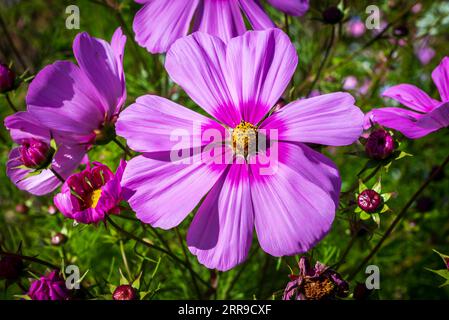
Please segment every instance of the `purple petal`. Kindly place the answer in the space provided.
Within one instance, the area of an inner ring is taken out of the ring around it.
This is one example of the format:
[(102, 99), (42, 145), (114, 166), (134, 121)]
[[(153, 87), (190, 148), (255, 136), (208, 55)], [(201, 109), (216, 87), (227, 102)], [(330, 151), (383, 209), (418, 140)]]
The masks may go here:
[(275, 171), (271, 174), (263, 174), (260, 165), (255, 164), (251, 166), (251, 192), (255, 215), (255, 225), (259, 242), (264, 251), (274, 256), (292, 255), (308, 251), (329, 232), (337, 208), (341, 183), (338, 171), (333, 163), (327, 158), (302, 144), (280, 143), (278, 153), (279, 160), (273, 159), (272, 167)]
[(106, 119), (110, 119), (110, 117), (118, 113), (126, 98), (125, 78), (122, 63), (126, 38), (119, 27), (115, 32), (112, 39), (112, 46), (106, 41), (92, 37), (86, 32), (81, 33), (76, 36), (73, 45), (73, 51), (76, 58), (81, 69), (98, 92), (104, 109), (104, 113), (107, 115)]
[(203, 141), (209, 133), (214, 137), (221, 138), (218, 142), (225, 139), (224, 127), (220, 125), (216, 122), (197, 113), (168, 100), (157, 96), (146, 95), (138, 98), (136, 103), (125, 109), (120, 115), (116, 125), (117, 134), (125, 138), (132, 149), (139, 152), (175, 151), (182, 149), (194, 148), (206, 144), (209, 140)]
[(128, 162), (122, 180), (122, 186), (125, 190), (125, 195), (130, 205), (137, 214), (138, 219), (153, 226), (168, 229), (176, 226), (193, 210), (203, 197), (212, 187), (219, 178), (226, 168), (226, 164), (217, 164), (192, 157), (185, 158), (177, 162), (171, 161), (167, 155), (157, 157), (147, 154), (147, 155), (135, 157)]
[(28, 109), (35, 118), (51, 130), (63, 131), (82, 136), (87, 135), (91, 135), (94, 129), (97, 129), (104, 119), (104, 115), (100, 100), (98, 99), (96, 91), (91, 85), (89, 81), (84, 74), (77, 66), (70, 62), (66, 61), (59, 61), (46, 67), (39, 73), (31, 83), (28, 91), (27, 100)]
[(230, 93), (228, 81), (226, 74), (228, 67), (226, 64), (226, 45), (221, 39), (200, 32), (196, 32), (175, 42), (167, 53), (165, 66), (171, 78), (182, 87), (193, 100), (208, 113), (220, 121), (229, 126), (234, 127), (240, 123), (241, 117), (236, 106), (233, 102)]
[(170, 1), (147, 1), (141, 9), (136, 13), (133, 23), (133, 29), (136, 35), (135, 40), (140, 46), (145, 47), (150, 53), (161, 53), (166, 52), (172, 43), (176, 40), (186, 35), (189, 29), (190, 23), (198, 4), (198, 0), (192, 0), (188, 1), (182, 0), (172, 0)]
[(215, 1), (207, 0), (201, 2), (198, 8), (197, 16), (195, 24), (194, 31), (201, 31), (220, 38), (225, 41), (227, 41), (236, 36), (243, 34), (246, 30), (245, 24), (239, 6), (239, 0)]
[(440, 63), (434, 70), (432, 73), (432, 78), (439, 91), (441, 98), (443, 102), (449, 101), (449, 57), (444, 57)]
[(382, 93), (383, 96), (391, 98), (412, 109), (419, 112), (427, 112), (431, 110), (440, 103), (428, 96), (425, 92), (418, 88), (412, 85), (408, 84), (401, 84), (389, 88)]
[(263, 8), (259, 2), (254, 0), (239, 0), (240, 5), (242, 9), (245, 13), (250, 23), (254, 30), (261, 30), (276, 27), (269, 17), (265, 12)]
[(244, 120), (253, 124), (257, 124), (277, 102), (286, 88), (295, 70), (297, 63), (297, 55), (294, 47), (286, 34), (278, 29), (270, 29), (265, 31), (251, 31), (246, 33), (242, 36), (233, 39), (229, 42), (227, 50), (227, 68), (229, 76), (228, 81), (229, 88), (235, 105), (239, 107), (241, 113)]
[(5, 126), (10, 132), (11, 137), (16, 143), (20, 143), (22, 139), (33, 138), (41, 140), (49, 143), (51, 138), (49, 130), (41, 125), (40, 123), (36, 122), (35, 117), (28, 112), (18, 112), (14, 114), (5, 118), (4, 122)]
[(382, 108), (380, 109), (375, 109), (371, 110), (371, 120), (375, 123), (377, 123), (388, 128), (394, 129), (400, 132), (410, 139), (417, 139), (422, 137), (434, 131), (438, 130), (441, 126), (433, 122), (433, 126), (428, 126), (432, 123), (428, 122), (426, 125), (420, 126), (417, 125), (418, 120), (425, 115), (404, 109), (398, 108)]
[(425, 115), (418, 120), (417, 125), (421, 128), (429, 129), (433, 131), (436, 128), (443, 128), (449, 126), (449, 102), (446, 102), (437, 107), (430, 112)]
[(295, 16), (301, 16), (305, 14), (308, 10), (309, 8), (309, 0), (268, 0), (269, 3), (274, 7), (290, 15)]
[(230, 166), (228, 174), (223, 176), (215, 185), (209, 193), (194, 218), (187, 235), (187, 242), (190, 250), (198, 259), (200, 263), (211, 269), (217, 269), (220, 271), (227, 271), (245, 260), (251, 245), (254, 225), (253, 226), (254, 217), (249, 184), (249, 176), (247, 164), (240, 165), (236, 164)]
[(270, 130), (275, 129), (279, 130), (279, 140), (290, 141), (313, 143), (337, 146), (352, 144), (359, 137), (363, 130), (363, 122), (364, 116), (360, 109), (354, 105), (354, 99), (349, 93), (337, 92), (306, 99), (298, 100), (291, 103), (269, 117), (262, 123), (261, 128)]

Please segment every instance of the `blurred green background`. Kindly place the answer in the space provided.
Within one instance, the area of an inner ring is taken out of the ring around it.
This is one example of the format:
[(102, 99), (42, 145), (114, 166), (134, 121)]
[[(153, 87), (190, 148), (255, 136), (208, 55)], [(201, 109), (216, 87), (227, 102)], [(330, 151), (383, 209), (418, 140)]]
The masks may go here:
[[(37, 198), (18, 190), (5, 175), (5, 165), (12, 143), (6, 130), (0, 126), (0, 244), (3, 250), (15, 252), (21, 243), (23, 255), (36, 256), (57, 265), (76, 264), (86, 276), (82, 282), (92, 298), (111, 299), (111, 288), (120, 283), (120, 270), (130, 282), (141, 274), (140, 291), (148, 293), (146, 299), (228, 298), (237, 299), (279, 299), (288, 279), (290, 267), (297, 273), (296, 257), (275, 258), (263, 253), (255, 238), (247, 262), (226, 273), (211, 271), (198, 264), (194, 256), (189, 253), (185, 256), (185, 237), (192, 215), (175, 230), (164, 231), (141, 225), (130, 212), (123, 213), (122, 218), (114, 217), (114, 221), (130, 232), (172, 252), (182, 260), (186, 260), (205, 282), (194, 283), (188, 271), (178, 266), (166, 255), (138, 244), (117, 232), (112, 227), (75, 225), (59, 213), (52, 214), (52, 195)], [(319, 68), (333, 28), (320, 21), (322, 11), (331, 4), (338, 5), (345, 11), (344, 21), (335, 27), (335, 35), (327, 61), (313, 88), (325, 93), (343, 90), (346, 77), (353, 76), (358, 82), (356, 88), (348, 90), (357, 98), (357, 105), (365, 111), (375, 107), (394, 106), (394, 101), (381, 99), (380, 94), (385, 87), (405, 82), (415, 84), (437, 99), (439, 95), (429, 76), (444, 55), (449, 55), (449, 2), (440, 1), (421, 1), (414, 8), (415, 1), (376, 1), (388, 29), (378, 37), (371, 29), (359, 37), (350, 36), (347, 29), (349, 18), (367, 19), (366, 8), (371, 1), (311, 1), (311, 9), (304, 17), (285, 20), (284, 15), (268, 6), (267, 11), (278, 26), (288, 30), (299, 54), (299, 65), (292, 84), (284, 98), (291, 100), (305, 96), (310, 89)], [(34, 75), (46, 65), (58, 60), (73, 60), (71, 45), (77, 32), (87, 31), (93, 36), (109, 40), (116, 28), (121, 25), (128, 36), (125, 54), (125, 66), (129, 106), (138, 96), (150, 93), (165, 96), (193, 109), (201, 112), (178, 87), (169, 80), (163, 67), (164, 55), (150, 55), (132, 40), (132, 19), (140, 6), (129, 0), (68, 1), (50, 0), (0, 0), (0, 14), (3, 26), (0, 32), (0, 62), (11, 64), (18, 75), (28, 69), (28, 75)], [(441, 259), (431, 249), (449, 254), (449, 179), (434, 180), (416, 202), (371, 262), (380, 268), (380, 289), (371, 294), (370, 299), (449, 299), (449, 288), (438, 288), (444, 280), (427, 270), (444, 268)], [(442, 162), (449, 152), (449, 130), (445, 129), (414, 142), (403, 139), (402, 150), (413, 155), (393, 162), (388, 171), (382, 170), (382, 191), (396, 193), (388, 205), (393, 211), (382, 215), (379, 229), (374, 222), (359, 222), (350, 207), (338, 212), (331, 233), (309, 253), (312, 258), (333, 266), (340, 262), (338, 270), (346, 277), (363, 259), (377, 242), (395, 216), (429, 175), (433, 167)], [(343, 192), (351, 189), (367, 160), (356, 155), (364, 146), (359, 144), (343, 148), (320, 148), (323, 152), (338, 164), (343, 180)], [(20, 282), (6, 286), (5, 281), (0, 282), (0, 299), (13, 299), (29, 286), (28, 278), (44, 273), (47, 267), (34, 263), (29, 263)], [(89, 155), (91, 160), (104, 162), (114, 169), (123, 153), (114, 144), (92, 149)], [(80, 30), (65, 29), (66, 6), (74, 4), (80, 8)], [(421, 63), (416, 53), (424, 40), (435, 52), (435, 56), (426, 64)], [(23, 84), (10, 96), (16, 106), (24, 111), (27, 85)], [(65, 244), (58, 246), (50, 245), (51, 237), (60, 231), (69, 238)], [(2, 118), (12, 113), (4, 97), (0, 95), (0, 114)], [(341, 204), (345, 209), (354, 200), (354, 192), (342, 195)], [(392, 35), (397, 27), (406, 27), (409, 32), (400, 37)], [(362, 271), (351, 284), (351, 288), (366, 277)], [(345, 259), (341, 259), (349, 243), (353, 243)], [(374, 177), (366, 185), (371, 186), (375, 181)], [(363, 176), (370, 175), (371, 168)]]

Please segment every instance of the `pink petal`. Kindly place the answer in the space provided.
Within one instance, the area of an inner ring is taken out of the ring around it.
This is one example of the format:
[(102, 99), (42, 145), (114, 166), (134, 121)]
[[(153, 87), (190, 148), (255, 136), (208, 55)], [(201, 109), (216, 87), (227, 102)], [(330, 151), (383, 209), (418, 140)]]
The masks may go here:
[(309, 8), (309, 0), (268, 0), (269, 3), (274, 7), (290, 15), (297, 16), (301, 16), (305, 14), (308, 10)]
[(215, 164), (211, 161), (189, 157), (179, 161), (171, 161), (168, 154), (146, 154), (148, 155), (135, 157), (129, 161), (126, 167), (122, 181), (122, 186), (125, 190), (125, 197), (141, 221), (164, 229), (169, 229), (176, 226), (193, 210), (203, 197), (212, 187), (219, 178), (226, 168), (226, 164)]
[(251, 245), (254, 225), (253, 224), (254, 216), (251, 198), (248, 167), (245, 163), (241, 165), (231, 165), (227, 175), (223, 175), (208, 194), (194, 218), (187, 235), (187, 242), (190, 250), (198, 259), (200, 263), (211, 269), (217, 269), (220, 271), (227, 271), (245, 260)]
[(239, 0), (240, 5), (245, 13), (250, 23), (254, 30), (260, 30), (277, 27), (275, 25), (268, 16), (263, 9), (260, 3), (256, 0)]
[(48, 143), (49, 143), (51, 138), (49, 130), (36, 121), (35, 117), (29, 112), (18, 112), (14, 114), (5, 118), (4, 122), (5, 126), (10, 132), (11, 137), (15, 142), (20, 143), (22, 139), (33, 138), (39, 139)]
[(138, 98), (136, 102), (124, 110), (120, 115), (116, 125), (117, 134), (124, 137), (133, 150), (141, 152), (176, 151), (182, 149), (188, 149), (200, 146), (210, 142), (208, 138), (207, 134), (211, 134), (214, 138), (219, 139), (215, 142), (223, 141), (225, 137), (225, 128), (214, 121), (164, 98), (156, 96), (146, 95)]
[(444, 57), (440, 63), (434, 70), (432, 73), (432, 78), (439, 91), (441, 98), (443, 102), (449, 101), (449, 57)]
[(104, 116), (100, 101), (95, 90), (91, 85), (89, 81), (84, 74), (77, 66), (70, 62), (66, 61), (58, 61), (40, 71), (30, 85), (28, 90), (28, 94), (26, 99), (29, 112), (40, 122), (51, 130), (62, 131), (79, 135), (89, 135), (104, 121)]
[(446, 102), (437, 107), (422, 117), (417, 121), (417, 125), (422, 128), (428, 129), (434, 131), (436, 127), (437, 129), (447, 127), (449, 126), (449, 102)]
[(106, 41), (92, 37), (86, 32), (78, 34), (75, 39), (73, 45), (73, 51), (80, 67), (92, 84), (97, 90), (105, 112), (108, 116), (107, 120), (112, 116), (118, 113), (126, 98), (125, 78), (122, 63), (126, 38), (119, 27), (113, 35), (113, 44), (112, 46)]
[(255, 164), (251, 166), (251, 192), (255, 215), (255, 223), (258, 239), (263, 250), (274, 256), (292, 255), (308, 251), (329, 232), (337, 208), (341, 183), (338, 171), (332, 161), (302, 144), (279, 143), (279, 160), (273, 159), (272, 165), (274, 170), (272, 174), (264, 174), (260, 165)]
[(221, 38), (222, 40), (227, 41), (236, 36), (243, 34), (246, 30), (245, 24), (239, 6), (239, 0), (216, 1), (214, 0), (205, 0), (200, 3), (197, 14), (197, 20), (193, 31), (201, 31)]
[(286, 34), (278, 29), (270, 29), (263, 31), (251, 31), (244, 34), (243, 36), (232, 39), (229, 43), (227, 49), (227, 68), (229, 76), (227, 81), (232, 97), (234, 105), (239, 107), (241, 113), (244, 120), (253, 124), (257, 124), (277, 102), (283, 93), (292, 77), (297, 64), (297, 55), (294, 47)]
[(193, 100), (208, 113), (220, 121), (229, 126), (234, 127), (240, 123), (241, 117), (237, 109), (232, 100), (226, 77), (226, 73), (228, 68), (226, 64), (226, 47), (224, 42), (220, 39), (200, 32), (196, 32), (175, 42), (167, 53), (165, 66), (171, 78), (182, 87)]
[(412, 85), (408, 84), (401, 84), (389, 88), (382, 93), (383, 96), (391, 98), (412, 109), (419, 112), (427, 112), (431, 110), (440, 103), (428, 96), (425, 92), (418, 88)]
[(371, 117), (372, 121), (388, 128), (394, 129), (400, 132), (410, 139), (417, 139), (422, 137), (430, 133), (439, 129), (440, 127), (439, 125), (433, 122), (433, 126), (429, 126), (430, 124), (429, 122), (421, 127), (417, 125), (418, 120), (425, 115), (404, 109), (398, 108), (382, 108), (380, 109), (375, 109), (371, 110)]
[(313, 143), (337, 146), (352, 144), (359, 137), (363, 130), (363, 122), (364, 116), (360, 109), (354, 105), (354, 99), (350, 94), (341, 92), (333, 93), (295, 101), (289, 104), (269, 117), (262, 123), (261, 128), (269, 130), (279, 130), (279, 140)]
[(136, 13), (133, 23), (133, 29), (136, 35), (135, 40), (140, 46), (145, 47), (150, 53), (161, 53), (166, 52), (174, 41), (186, 35), (189, 29), (190, 23), (198, 4), (198, 0), (192, 0), (188, 1), (182, 0), (173, 0), (169, 1), (160, 0), (156, 1), (147, 1), (141, 9)]

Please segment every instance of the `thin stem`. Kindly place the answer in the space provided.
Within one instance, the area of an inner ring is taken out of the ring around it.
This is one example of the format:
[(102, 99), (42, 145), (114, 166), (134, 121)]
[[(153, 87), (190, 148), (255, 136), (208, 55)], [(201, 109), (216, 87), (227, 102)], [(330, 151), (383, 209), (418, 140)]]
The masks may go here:
[(60, 174), (55, 171), (55, 169), (51, 168), (50, 167), (50, 171), (63, 183), (65, 182), (65, 180)]
[(310, 95), (319, 79), (321, 75), (323, 69), (326, 63), (335, 40), (335, 26), (332, 25), (330, 38), (328, 42), (328, 44), (325, 51), (324, 57), (321, 62), (319, 68), (313, 81), (306, 95), (307, 97)]
[(194, 275), (194, 271), (193, 270), (187, 253), (185, 247), (183, 239), (178, 228), (175, 228), (177, 236), (185, 258), (186, 264), (187, 267), (191, 276), (194, 287), (198, 297), (198, 299), (202, 299), (202, 295), (197, 283), (196, 279)]
[[(142, 239), (127, 231), (118, 225), (112, 220), (110, 216), (109, 217), (108, 215), (107, 220), (111, 226), (113, 226), (116, 230), (129, 238), (134, 240), (139, 243), (143, 244), (149, 248), (157, 250), (167, 255), (176, 262), (178, 263), (185, 268), (188, 269), (185, 262), (170, 252), (160, 247), (150, 243)], [(195, 276), (200, 282), (209, 287), (209, 284), (198, 275), (195, 272)]]
[(58, 269), (58, 271), (60, 267), (55, 265), (51, 263), (35, 257), (22, 255), (14, 253), (10, 253), (0, 250), (0, 255), (13, 257), (20, 258), (20, 259), (36, 263), (46, 266), (53, 269)]
[(13, 111), (14, 112), (18, 112), (18, 110), (15, 106), (10, 98), (8, 93), (5, 93), (5, 97), (8, 103), (8, 104)]
[(382, 237), (376, 245), (364, 259), (359, 265), (350, 275), (348, 279), (350, 282), (360, 271), (371, 259), (379, 250), (385, 241), (390, 235), (396, 226), (402, 219), (406, 215), (407, 211), (414, 202), (418, 196), (422, 193), (431, 182), (443, 169), (449, 161), (449, 154), (443, 162), (438, 168), (438, 170), (436, 170), (425, 180), (417, 191), (413, 195), (405, 205), (400, 212), (396, 217)]
[(3, 31), (4, 34), (6, 39), (10, 46), (14, 54), (17, 58), (19, 62), (23, 69), (24, 70), (28, 69), (25, 63), (15, 45), (7, 28), (5, 23), (3, 19), (0, 14), (0, 26)]
[(125, 152), (125, 156), (127, 156), (131, 158), (132, 156), (132, 155), (127, 147), (120, 142), (117, 138), (118, 137), (114, 137), (113, 141)]

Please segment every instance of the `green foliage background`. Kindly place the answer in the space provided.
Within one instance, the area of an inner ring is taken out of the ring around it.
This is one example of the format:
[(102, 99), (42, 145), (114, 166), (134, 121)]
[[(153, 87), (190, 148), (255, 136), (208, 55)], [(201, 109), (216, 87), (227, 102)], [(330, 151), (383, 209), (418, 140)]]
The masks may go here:
[[(279, 298), (288, 278), (291, 266), (295, 272), (297, 257), (275, 258), (263, 253), (255, 238), (248, 260), (243, 264), (226, 273), (216, 273), (201, 266), (189, 252), (184, 256), (185, 237), (192, 215), (175, 230), (164, 231), (141, 225), (130, 211), (123, 213), (122, 218), (114, 217), (114, 221), (131, 233), (170, 251), (179, 258), (188, 262), (207, 284), (198, 283), (196, 288), (188, 271), (173, 262), (169, 256), (144, 246), (118, 233), (110, 226), (73, 226), (73, 221), (66, 219), (59, 213), (50, 216), (48, 208), (52, 203), (52, 195), (37, 198), (18, 190), (5, 176), (5, 166), (12, 143), (6, 130), (2, 125), (0, 153), (0, 246), (11, 253), (21, 245), (23, 255), (36, 256), (57, 265), (77, 264), (85, 275), (83, 286), (88, 292), (87, 298), (111, 299), (111, 289), (120, 283), (120, 269), (128, 280), (134, 279), (142, 272), (139, 291), (148, 293), (146, 299), (226, 298), (239, 299), (254, 299)], [(367, 17), (365, 10), (370, 1), (344, 1), (338, 5), (345, 7), (345, 22), (337, 26), (335, 42), (315, 88), (324, 93), (342, 90), (343, 79), (350, 74), (356, 76), (360, 83), (371, 79), (371, 85), (366, 95), (351, 91), (364, 112), (376, 107), (393, 106), (394, 102), (380, 98), (380, 91), (387, 86), (402, 83), (413, 83), (438, 99), (438, 94), (430, 78), (431, 71), (449, 51), (449, 2), (421, 1), (422, 9), (417, 14), (410, 11), (414, 1), (378, 1), (383, 20), (393, 24), (382, 37), (370, 43), (375, 36), (370, 30), (361, 38), (350, 38), (345, 31), (347, 18), (351, 16)], [(31, 75), (56, 60), (73, 59), (71, 44), (77, 32), (86, 31), (96, 37), (108, 39), (120, 24), (132, 34), (132, 19), (139, 6), (130, 0), (68, 1), (47, 0), (7, 1), (0, 1), (0, 14)], [(449, 254), (449, 178), (431, 183), (422, 196), (432, 198), (433, 208), (420, 213), (415, 203), (371, 263), (379, 266), (381, 273), (381, 289), (371, 295), (371, 299), (448, 299), (449, 288), (439, 288), (443, 280), (425, 269), (443, 269), (442, 261), (431, 249)], [(402, 149), (413, 156), (394, 161), (388, 171), (382, 170), (382, 191), (396, 193), (388, 205), (393, 211), (382, 215), (379, 229), (374, 222), (363, 222), (369, 232), (350, 232), (357, 219), (351, 208), (338, 211), (332, 231), (309, 255), (331, 266), (337, 265), (354, 235), (353, 245), (338, 270), (346, 277), (359, 264), (377, 242), (395, 216), (429, 175), (433, 166), (442, 162), (449, 152), (448, 130), (444, 129), (419, 140), (403, 142)], [(285, 96), (287, 100), (300, 98), (306, 94), (318, 70), (332, 28), (320, 22), (321, 12), (331, 1), (311, 1), (311, 10), (302, 18), (289, 18), (288, 27), (291, 38), (297, 48), (300, 62), (290, 89)], [(129, 34), (124, 58), (129, 105), (140, 95), (152, 93), (168, 97), (192, 109), (201, 112), (179, 87), (170, 82), (163, 67), (164, 55), (151, 55), (137, 45)], [(364, 150), (360, 143), (346, 148), (320, 148), (339, 165), (343, 181), (343, 191), (349, 190), (357, 181), (356, 175), (365, 165), (367, 160), (353, 154)], [(0, 299), (13, 299), (29, 286), (28, 278), (45, 273), (46, 267), (36, 263), (28, 263), (20, 284), (15, 283), (0, 290)], [(115, 144), (94, 148), (89, 154), (90, 160), (101, 161), (115, 169), (123, 153)], [(414, 46), (426, 35), (430, 35), (430, 43), (437, 53), (428, 65), (421, 65), (414, 53)], [(72, 4), (79, 5), (81, 16), (81, 30), (65, 29), (65, 8)], [(0, 38), (0, 60), (13, 63), (19, 74), (24, 70), (3, 34)], [(401, 47), (390, 31), (399, 25), (406, 25), (410, 31)], [(27, 85), (23, 84), (12, 96), (14, 103), (23, 111)], [(57, 232), (65, 233), (69, 240), (62, 246), (52, 246), (49, 239)], [(277, 26), (286, 28), (284, 15), (266, 6)], [(11, 113), (4, 97), (0, 97), (0, 112), (2, 119)], [(354, 197), (353, 192), (342, 196), (342, 208), (346, 208)], [(25, 204), (30, 208), (26, 214), (16, 211), (17, 204)], [(351, 285), (364, 281), (365, 275), (361, 271)], [(366, 184), (374, 184), (375, 177)]]

